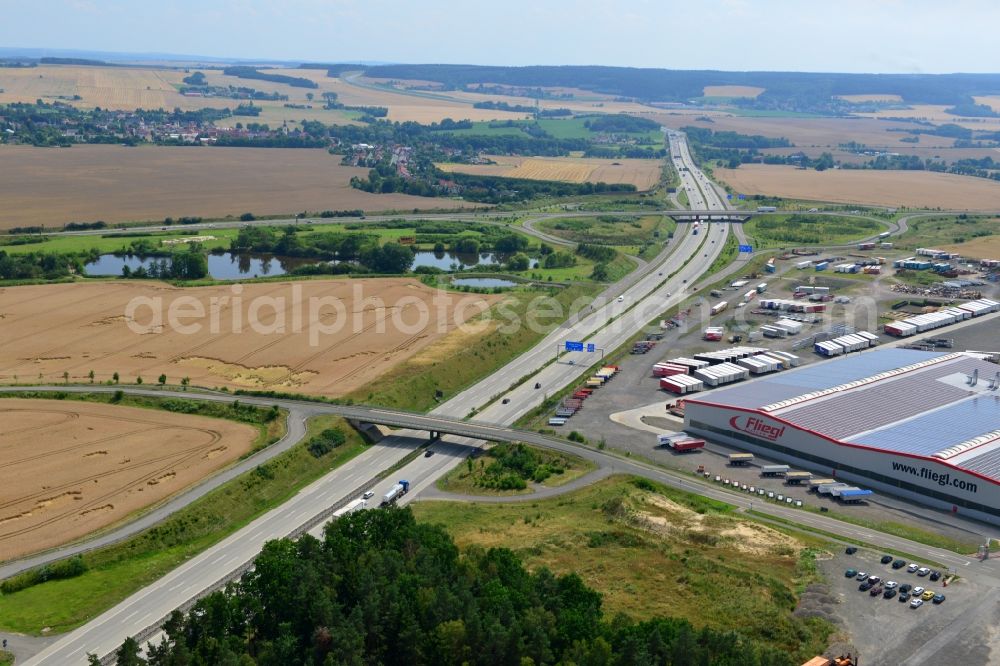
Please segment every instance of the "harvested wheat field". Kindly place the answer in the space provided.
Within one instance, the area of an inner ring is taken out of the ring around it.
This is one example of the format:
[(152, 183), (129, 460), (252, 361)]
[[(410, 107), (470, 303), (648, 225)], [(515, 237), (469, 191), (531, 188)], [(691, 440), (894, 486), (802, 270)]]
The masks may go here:
[[(179, 93), (174, 84), (179, 84), (184, 73), (152, 68), (67, 66), (44, 65), (31, 68), (0, 68), (0, 103), (21, 102), (34, 103), (38, 98), (48, 102), (59, 100), (85, 107), (97, 106), (114, 110), (133, 110), (137, 108), (172, 108), (187, 99)], [(78, 95), (80, 100), (72, 99)]]
[(778, 165), (745, 165), (737, 169), (716, 169), (715, 174), (737, 191), (746, 194), (762, 194), (802, 200), (865, 204), (894, 207), (937, 208), (956, 210), (1000, 210), (1000, 182), (987, 179), (923, 171), (888, 171), (836, 169), (819, 172)]
[(731, 97), (756, 98), (765, 91), (765, 88), (751, 86), (733, 85), (717, 85), (715, 86), (705, 86), (703, 89), (703, 95), (707, 97)]
[(0, 492), (0, 562), (63, 544), (119, 521), (134, 512), (174, 494), (240, 457), (250, 449), (258, 431), (253, 427), (231, 421), (144, 409), (74, 401), (19, 399), (1, 399), (0, 417), (5, 425), (0, 432), (4, 479)]
[[(853, 140), (873, 148), (886, 147), (898, 148), (912, 145), (899, 140), (913, 136), (906, 132), (889, 130), (922, 129), (915, 122), (879, 120), (871, 117), (859, 118), (801, 118), (779, 117), (745, 117), (729, 115), (697, 114), (711, 118), (711, 122), (696, 119), (688, 115), (679, 115), (672, 112), (661, 114), (653, 118), (676, 130), (688, 124), (716, 131), (732, 131), (745, 134), (787, 138), (794, 146), (803, 148), (814, 147), (838, 148), (842, 144)], [(920, 145), (925, 147), (952, 146), (955, 139), (924, 134), (920, 138)]]
[(110, 223), (138, 220), (161, 220), (166, 217), (195, 216), (217, 218), (245, 213), (287, 215), (304, 210), (406, 210), (462, 206), (454, 201), (398, 194), (378, 195), (350, 188), (350, 177), (367, 175), (367, 169), (342, 166), (338, 157), (323, 150), (297, 149), (144, 146), (136, 148), (104, 145), (78, 145), (65, 149), (6, 146), (0, 148), (0, 230), (16, 226), (43, 225), (56, 228), (69, 221), (105, 221)]
[(976, 238), (962, 243), (941, 246), (942, 250), (959, 253), (964, 257), (976, 259), (987, 259), (1000, 260), (1000, 236), (995, 235)]
[(123, 383), (156, 381), (162, 372), (174, 385), (187, 376), (195, 386), (285, 390), (329, 396), (345, 395), (385, 372), (478, 315), (499, 297), (439, 292), (413, 279), (322, 280), (179, 288), (156, 282), (109, 282), (24, 286), (0, 289), (0, 319), (4, 339), (0, 351), (0, 384), (33, 381), (62, 381), (66, 372), (71, 382), (86, 382), (92, 369), (98, 382), (110, 380), (117, 371)]
[(620, 183), (633, 184), (640, 190), (649, 190), (659, 182), (662, 163), (657, 160), (629, 159), (563, 158), (546, 158), (506, 156), (488, 156), (495, 164), (480, 164), (476, 165), (444, 163), (437, 164), (443, 171), (480, 175), (580, 183), (586, 182), (615, 184)]

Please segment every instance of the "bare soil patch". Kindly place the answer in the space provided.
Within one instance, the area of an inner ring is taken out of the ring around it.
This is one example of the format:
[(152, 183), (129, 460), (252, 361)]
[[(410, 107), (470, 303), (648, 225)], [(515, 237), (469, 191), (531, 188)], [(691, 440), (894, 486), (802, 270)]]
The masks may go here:
[(224, 420), (135, 408), (73, 401), (0, 399), (0, 417), (4, 424), (0, 437), (4, 483), (0, 487), (0, 562), (67, 543), (120, 520), (142, 508), (163, 500), (233, 461), (249, 450), (258, 432), (250, 426)]
[(715, 174), (741, 194), (764, 194), (795, 199), (890, 206), (890, 207), (939, 208), (961, 210), (994, 210), (1000, 207), (1000, 182), (979, 178), (920, 171), (829, 170), (821, 172), (777, 165), (746, 165), (736, 169), (716, 169)]
[(366, 193), (349, 186), (351, 176), (365, 176), (368, 170), (340, 165), (338, 156), (328, 154), (325, 150), (241, 148), (78, 145), (67, 149), (0, 146), (0, 229), (33, 225), (60, 226), (66, 222), (103, 220), (109, 223), (185, 216), (222, 217), (250, 212), (257, 215), (286, 214), (304, 210), (407, 210), (457, 206), (455, 201), (398, 194), (382, 195)]
[[(0, 311), (5, 314), (0, 352), (0, 382), (61, 381), (67, 372), (71, 381), (86, 382), (92, 369), (98, 382), (110, 380), (117, 371), (123, 384), (141, 377), (147, 383), (155, 382), (162, 372), (175, 385), (185, 376), (196, 386), (278, 390), (333, 396), (345, 395), (388, 371), (472, 319), (500, 297), (438, 292), (412, 279), (323, 280), (177, 288), (156, 282), (110, 282), (28, 286), (0, 289)], [(130, 312), (127, 308), (130, 301), (144, 303)], [(175, 325), (170, 322), (170, 306), (175, 307)]]

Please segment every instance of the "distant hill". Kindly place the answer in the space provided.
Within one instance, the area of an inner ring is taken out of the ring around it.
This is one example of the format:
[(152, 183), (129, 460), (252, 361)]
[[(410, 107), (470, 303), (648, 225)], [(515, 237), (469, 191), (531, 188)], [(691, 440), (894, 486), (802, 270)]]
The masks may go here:
[(755, 99), (740, 100), (739, 105), (752, 108), (811, 109), (827, 110), (846, 104), (833, 98), (843, 95), (898, 95), (907, 103), (961, 105), (971, 103), (973, 95), (1000, 94), (1000, 74), (862, 74), (783, 72), (729, 72), (710, 70), (679, 70), (592, 66), (539, 66), (517, 67), (430, 64), (368, 66), (366, 76), (378, 78), (438, 81), (448, 88), (464, 88), (475, 84), (486, 83), (529, 88), (572, 87), (649, 102), (682, 102), (701, 97), (705, 86), (733, 85), (765, 88), (765, 92)]

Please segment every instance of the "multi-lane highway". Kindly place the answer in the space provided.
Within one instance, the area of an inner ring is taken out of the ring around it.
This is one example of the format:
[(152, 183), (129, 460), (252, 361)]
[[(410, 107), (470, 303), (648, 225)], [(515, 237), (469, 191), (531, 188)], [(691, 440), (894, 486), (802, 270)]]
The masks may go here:
[[(621, 345), (643, 325), (683, 299), (685, 290), (709, 267), (722, 250), (729, 232), (728, 223), (704, 223), (698, 235), (685, 225), (679, 226), (671, 251), (652, 263), (615, 298), (606, 303), (593, 303), (591, 309), (551, 332), (538, 344), (493, 375), (470, 387), (422, 418), (446, 417), (451, 429), (473, 409), (480, 410), (472, 421), (478, 427), (510, 424), (549, 395), (577, 380), (586, 367), (598, 359), (582, 355), (578, 363), (570, 364), (566, 356), (553, 363), (555, 348), (568, 340), (582, 340), (609, 351)], [(144, 588), (94, 620), (67, 635), (26, 663), (33, 664), (82, 664), (87, 651), (105, 655), (113, 651), (126, 636), (139, 634), (250, 561), (266, 540), (289, 535), (327, 515), (332, 507), (352, 498), (379, 473), (399, 463), (414, 446), (412, 439), (394, 436), (321, 479), (278, 508), (265, 515), (150, 586)], [(402, 477), (414, 483), (410, 498), (464, 458), (485, 432), (471, 432), (465, 437), (449, 437), (434, 446), (432, 457), (419, 457), (381, 484), (387, 487)], [(667, 134), (673, 157), (687, 168), (679, 171), (693, 209), (718, 211), (726, 206), (692, 161), (682, 134), (671, 132)], [(371, 420), (389, 422), (389, 413), (370, 415)], [(385, 489), (376, 487), (376, 498)]]

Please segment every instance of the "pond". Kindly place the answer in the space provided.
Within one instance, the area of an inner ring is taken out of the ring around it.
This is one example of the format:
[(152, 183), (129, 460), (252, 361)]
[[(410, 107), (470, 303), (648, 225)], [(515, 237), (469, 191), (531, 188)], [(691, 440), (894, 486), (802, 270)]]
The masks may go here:
[(452, 284), (456, 286), (463, 286), (481, 288), (508, 287), (512, 287), (518, 284), (511, 280), (496, 278), (487, 278), (459, 278), (452, 280)]
[[(316, 263), (316, 260), (251, 253), (237, 253), (226, 252), (221, 254), (209, 254), (207, 258), (209, 276), (215, 279), (230, 280), (269, 276), (281, 276), (299, 266)], [(134, 271), (140, 267), (147, 267), (164, 259), (157, 257), (119, 256), (112, 254), (100, 255), (97, 261), (85, 265), (86, 274), (92, 276), (120, 276), (125, 265)]]
[(499, 265), (509, 260), (510, 256), (490, 253), (464, 253), (446, 252), (436, 253), (432, 251), (417, 251), (415, 255), (413, 269), (423, 266), (434, 267), (446, 271), (451, 270), (453, 266), (461, 267), (473, 267), (479, 265)]

